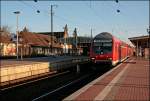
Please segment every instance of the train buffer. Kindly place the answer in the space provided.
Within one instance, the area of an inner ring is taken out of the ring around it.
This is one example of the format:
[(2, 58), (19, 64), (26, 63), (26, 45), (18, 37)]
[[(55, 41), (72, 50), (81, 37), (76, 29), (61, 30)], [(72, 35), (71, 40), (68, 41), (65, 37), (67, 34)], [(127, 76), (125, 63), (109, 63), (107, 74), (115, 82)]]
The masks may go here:
[(22, 61), (20, 60), (11, 59), (7, 60), (1, 60), (0, 73), (0, 84), (1, 84), (0, 86), (4, 85), (8, 85), (13, 82), (11, 81), (17, 82), (23, 80), (24, 78), (27, 79), (29, 77), (37, 77), (53, 73), (55, 73), (60, 70), (67, 69), (74, 67), (77, 67), (77, 71), (79, 72), (79, 65), (82, 64), (88, 63), (90, 61), (89, 57), (81, 56), (57, 56), (55, 57), (49, 57), (31, 58), (26, 58), (23, 60)]
[(124, 62), (115, 67), (103, 75), (91, 82), (72, 94), (62, 100), (65, 101), (95, 101), (118, 101), (150, 101), (150, 96), (149, 98), (150, 93), (149, 89), (150, 85), (149, 78), (150, 73), (149, 68), (149, 60), (147, 60), (139, 58), (131, 57), (133, 58), (130, 58)]

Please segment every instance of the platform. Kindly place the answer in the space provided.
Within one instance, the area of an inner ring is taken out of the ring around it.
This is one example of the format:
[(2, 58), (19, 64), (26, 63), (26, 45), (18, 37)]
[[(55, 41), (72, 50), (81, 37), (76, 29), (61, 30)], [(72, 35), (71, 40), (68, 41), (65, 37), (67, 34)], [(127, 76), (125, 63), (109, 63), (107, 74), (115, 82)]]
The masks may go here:
[(90, 61), (89, 57), (79, 56), (54, 56), (49, 57), (45, 57), (31, 58), (26, 58), (22, 60), (11, 59), (5, 60), (1, 60), (0, 69), (0, 86), (3, 85), (12, 83), (10, 81), (18, 80), (29, 77), (34, 77), (38, 76), (42, 74), (46, 74), (56, 73), (56, 72), (61, 70), (70, 68), (74, 66), (74, 67), (78, 65), (86, 63)]
[(75, 100), (80, 101), (94, 101), (92, 100), (101, 101), (150, 101), (150, 84), (149, 80), (150, 74), (150, 69), (149, 62), (150, 61), (139, 58), (131, 57), (133, 58), (130, 58), (121, 64), (115, 67), (108, 72), (102, 76), (91, 82), (85, 86), (69, 96), (64, 99), (64, 101), (71, 101)]
[(52, 63), (60, 61), (64, 61), (72, 59), (78, 59), (89, 58), (85, 56), (51, 56), (49, 57), (43, 57), (29, 58), (23, 58), (23, 60), (17, 59), (19, 60), (15, 59), (9, 59), (5, 60), (7, 59), (3, 60), (1, 58), (0, 64), (0, 68), (7, 67), (14, 65), (22, 65), (35, 63), (42, 62), (48, 62)]

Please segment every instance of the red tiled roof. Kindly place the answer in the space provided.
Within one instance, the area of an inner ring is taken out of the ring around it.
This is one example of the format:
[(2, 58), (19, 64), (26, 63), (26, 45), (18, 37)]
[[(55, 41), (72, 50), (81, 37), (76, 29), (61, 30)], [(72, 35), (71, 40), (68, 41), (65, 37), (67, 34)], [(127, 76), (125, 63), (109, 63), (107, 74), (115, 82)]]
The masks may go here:
[[(63, 38), (65, 34), (64, 32), (53, 32), (54, 36), (57, 38)], [(51, 35), (53, 34), (50, 32), (37, 32), (38, 34)]]
[[(49, 47), (49, 43), (51, 43), (51, 36), (47, 35), (34, 33), (28, 32), (20, 32), (20, 36), (24, 37), (23, 38), (23, 42), (27, 44), (29, 44), (33, 46), (38, 46)], [(53, 41), (53, 47), (55, 47), (59, 48), (60, 46), (60, 45), (57, 41), (56, 43)], [(53, 40), (57, 40), (56, 39), (56, 37), (53, 37)]]
[(48, 46), (43, 42), (44, 41), (40, 39), (37, 35), (30, 32), (20, 32), (20, 35), (23, 39), (23, 43), (29, 44), (35, 46)]
[(0, 35), (0, 43), (12, 43), (11, 38), (10, 36), (6, 35)]
[[(38, 35), (38, 37), (41, 41), (47, 45), (49, 45), (49, 41), (51, 45), (51, 36), (42, 34), (38, 34), (36, 33), (35, 33), (37, 37)], [(56, 37), (52, 37), (53, 41), (53, 47), (59, 48), (60, 47), (62, 46), (60, 45), (59, 42), (58, 43)]]

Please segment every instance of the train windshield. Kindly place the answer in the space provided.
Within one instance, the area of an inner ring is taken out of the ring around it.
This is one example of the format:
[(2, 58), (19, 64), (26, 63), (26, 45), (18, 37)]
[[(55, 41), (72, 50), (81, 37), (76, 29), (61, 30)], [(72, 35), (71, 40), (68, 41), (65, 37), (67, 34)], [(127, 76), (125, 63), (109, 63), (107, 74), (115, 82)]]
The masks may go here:
[(112, 40), (104, 40), (100, 39), (102, 40), (94, 40), (93, 45), (93, 49), (94, 53), (99, 54), (108, 54), (112, 52)]

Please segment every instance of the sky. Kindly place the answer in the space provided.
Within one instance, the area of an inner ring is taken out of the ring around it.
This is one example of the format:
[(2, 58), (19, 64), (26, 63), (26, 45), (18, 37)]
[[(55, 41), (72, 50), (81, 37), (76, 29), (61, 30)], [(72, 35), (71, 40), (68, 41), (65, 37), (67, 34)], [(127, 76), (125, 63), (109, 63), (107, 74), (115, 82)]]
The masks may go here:
[[(119, 3), (116, 3), (115, 0), (109, 1), (54, 1), (41, 1), (35, 2), (31, 0), (32, 1), (17, 0), (19, 1), (1, 1), (1, 25), (4, 26), (9, 26), (11, 30), (12, 33), (15, 33), (16, 29), (16, 16), (13, 12), (17, 11), (21, 12), (19, 16), (19, 30), (21, 30), (26, 26), (30, 31), (35, 32), (47, 32), (51, 31), (51, 25), (50, 6), (53, 5), (58, 5), (53, 7), (53, 14), (54, 12), (53, 20), (53, 24), (54, 28), (53, 31), (63, 31), (64, 26), (67, 24), (68, 26), (69, 35), (72, 36), (74, 29), (77, 28), (78, 36), (91, 36), (91, 28), (94, 36), (102, 32), (109, 32), (120, 39), (127, 42), (129, 37), (134, 37), (138, 36), (147, 35), (148, 34), (146, 29), (148, 28), (149, 24), (149, 1), (121, 1), (119, 0)], [(119, 9), (121, 13), (117, 13), (117, 9)], [(40, 13), (35, 12), (39, 9)]]

